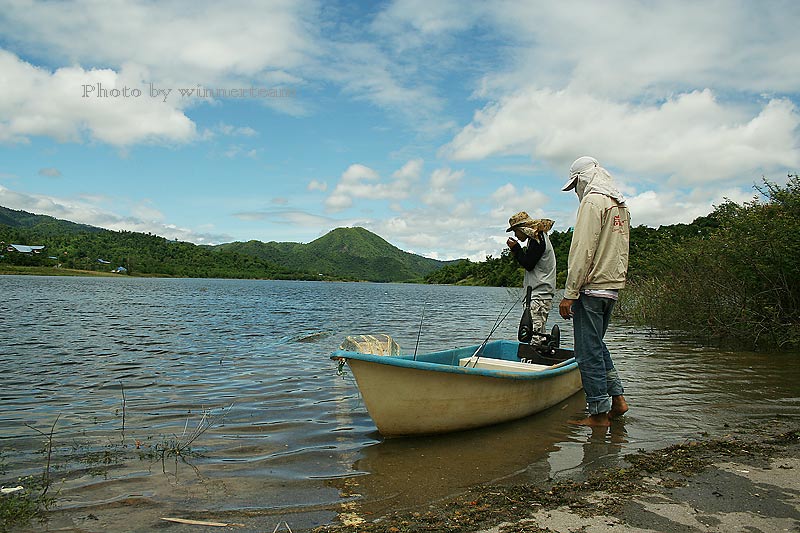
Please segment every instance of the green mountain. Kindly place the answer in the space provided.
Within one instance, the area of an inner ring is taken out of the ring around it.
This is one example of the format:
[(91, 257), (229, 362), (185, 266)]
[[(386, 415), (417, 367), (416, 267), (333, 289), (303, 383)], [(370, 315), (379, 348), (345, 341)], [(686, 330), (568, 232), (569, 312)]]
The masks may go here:
[(103, 271), (123, 265), (130, 274), (193, 277), (354, 280), (386, 282), (418, 280), (449, 263), (423, 257), (403, 251), (363, 228), (339, 228), (308, 244), (251, 241), (230, 243), (214, 246), (199, 246), (189, 243), (173, 241), (154, 235), (123, 231), (114, 231), (10, 209), (0, 206), (0, 241), (10, 244), (45, 245), (44, 253), (35, 256), (8, 252), (0, 262), (31, 266), (52, 266), (58, 264), (66, 268)]
[(45, 215), (38, 215), (23, 211), (14, 210), (0, 206), (0, 224), (13, 228), (25, 230), (34, 230), (37, 234), (44, 235), (52, 235), (86, 233), (96, 233), (108, 230), (88, 225), (80, 224), (58, 219)]
[(271, 262), (288, 269), (341, 278), (384, 282), (407, 281), (419, 279), (450, 263), (424, 257), (401, 250), (377, 235), (361, 227), (338, 228), (307, 244), (251, 241), (230, 243), (213, 247), (218, 250), (254, 256)]

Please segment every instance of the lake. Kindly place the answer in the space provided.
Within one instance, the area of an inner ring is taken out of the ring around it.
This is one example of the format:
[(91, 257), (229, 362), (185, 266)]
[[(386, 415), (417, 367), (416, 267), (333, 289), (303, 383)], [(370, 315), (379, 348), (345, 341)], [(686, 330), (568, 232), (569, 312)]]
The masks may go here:
[[(199, 510), (218, 519), (248, 524), (246, 530), (271, 530), (284, 520), (295, 532), (334, 520), (344, 504), (373, 518), (388, 510), (420, 507), (485, 482), (535, 482), (582, 473), (611, 463), (639, 449), (653, 449), (756, 421), (800, 416), (800, 365), (796, 354), (761, 354), (713, 349), (669, 335), (618, 323), (613, 324), (606, 339), (624, 383), (631, 411), (609, 431), (570, 426), (566, 421), (583, 415), (582, 392), (539, 415), (512, 423), (444, 436), (385, 440), (376, 432), (350, 374), (339, 376), (328, 355), (350, 334), (387, 333), (407, 351), (429, 351), (482, 342), (500, 315), (515, 306), (491, 338), (515, 338), (521, 309), (518, 289), (390, 284), (233, 280), (0, 276), (3, 349), (0, 358), (0, 463), (5, 471), (0, 480), (6, 487), (20, 476), (43, 473), (48, 435), (53, 429), (51, 471), (61, 512), (54, 515), (49, 527), (85, 527), (92, 530), (149, 531), (165, 516), (190, 516)], [(557, 300), (549, 321), (562, 327), (562, 343), (571, 348), (571, 324), (558, 317)]]

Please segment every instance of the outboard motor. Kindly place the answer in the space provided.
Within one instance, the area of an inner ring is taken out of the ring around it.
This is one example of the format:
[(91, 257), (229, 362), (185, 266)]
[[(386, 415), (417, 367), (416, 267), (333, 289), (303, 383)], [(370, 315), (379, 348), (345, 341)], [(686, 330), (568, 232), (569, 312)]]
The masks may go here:
[(533, 331), (531, 342), (529, 343), (520, 344), (517, 355), (520, 360), (540, 364), (553, 364), (564, 358), (560, 346), (560, 329), (558, 325), (554, 325), (549, 334), (544, 334)]

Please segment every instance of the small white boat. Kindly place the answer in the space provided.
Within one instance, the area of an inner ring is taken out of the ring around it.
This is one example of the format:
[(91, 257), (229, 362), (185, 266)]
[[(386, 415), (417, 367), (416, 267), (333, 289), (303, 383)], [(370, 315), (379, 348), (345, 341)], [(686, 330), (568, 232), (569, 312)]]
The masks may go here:
[(401, 355), (391, 346), (378, 352), (387, 354), (362, 353), (350, 346), (333, 352), (331, 358), (349, 366), (355, 378), (367, 409), (381, 434), (387, 437), (444, 433), (480, 427), (525, 417), (549, 408), (581, 390), (581, 378), (572, 351), (526, 344), (507, 340), (498, 340), (479, 345), (417, 355)]

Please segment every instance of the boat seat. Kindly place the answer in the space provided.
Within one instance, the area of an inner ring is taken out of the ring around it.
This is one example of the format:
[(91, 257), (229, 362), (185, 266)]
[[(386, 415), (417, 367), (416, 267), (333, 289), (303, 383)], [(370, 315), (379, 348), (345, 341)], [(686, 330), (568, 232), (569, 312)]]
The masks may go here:
[[(528, 363), (520, 361), (512, 361), (482, 357), (477, 360), (475, 368), (493, 370), (536, 372), (546, 370), (551, 368), (550, 366), (537, 364)], [(459, 366), (467, 366), (468, 362), (471, 369), (474, 365), (469, 360), (475, 361), (473, 358), (469, 357), (459, 359)]]

